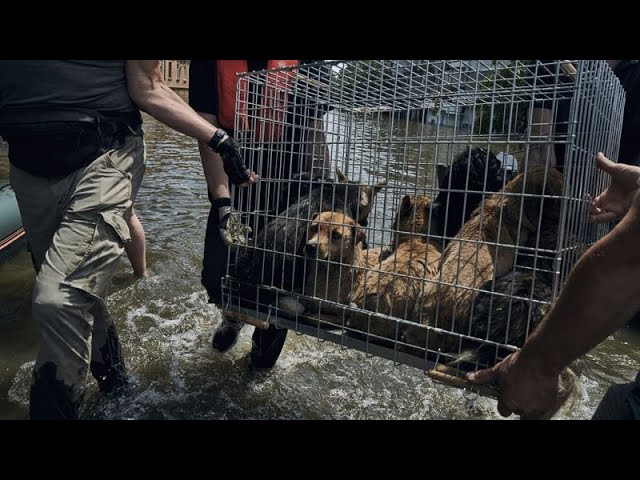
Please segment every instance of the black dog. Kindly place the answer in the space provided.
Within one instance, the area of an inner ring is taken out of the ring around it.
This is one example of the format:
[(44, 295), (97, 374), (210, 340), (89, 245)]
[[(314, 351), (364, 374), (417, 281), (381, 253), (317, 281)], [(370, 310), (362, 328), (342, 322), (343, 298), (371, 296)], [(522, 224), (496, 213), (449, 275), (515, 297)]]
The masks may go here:
[(433, 217), (441, 223), (430, 231), (442, 232), (445, 237), (445, 245), (457, 234), (461, 227), (470, 217), (472, 213), (483, 200), (483, 192), (492, 193), (502, 189), (505, 179), (502, 165), (495, 155), (480, 148), (466, 149), (456, 157), (449, 167), (438, 165), (439, 192), (432, 205), (434, 213)]
[[(296, 204), (303, 197), (309, 195), (311, 191), (322, 188), (326, 182), (321, 175), (313, 176), (309, 173), (295, 174), (291, 180), (283, 183), (280, 189), (279, 200), (275, 211), (279, 214), (285, 211), (291, 206)], [(342, 175), (340, 171), (339, 176)]]
[(275, 303), (276, 294), (268, 289), (258, 289), (258, 286), (272, 287), (290, 292), (299, 292), (303, 286), (305, 275), (305, 258), (303, 250), (306, 242), (307, 230), (311, 218), (323, 211), (331, 211), (343, 213), (357, 219), (361, 225), (365, 224), (374, 202), (375, 196), (382, 188), (386, 182), (382, 182), (375, 186), (363, 185), (347, 181), (346, 177), (338, 171), (339, 182), (313, 182), (313, 184), (307, 183), (308, 188), (307, 193), (298, 197), (305, 190), (299, 190), (296, 185), (282, 193), (280, 205), (285, 205), (297, 198), (297, 202), (292, 205), (267, 222), (248, 247), (239, 248), (235, 264), (235, 278), (239, 281), (241, 304), (254, 309), (257, 303), (262, 307)]
[[(512, 271), (501, 277), (494, 282), (490, 281), (480, 287), (481, 291), (476, 298), (474, 302), (469, 334), (473, 337), (498, 343), (522, 347), (526, 339), (540, 323), (549, 310), (552, 297), (552, 286), (547, 275), (527, 270), (525, 271)], [(481, 345), (475, 344), (471, 355), (475, 361), (487, 365), (492, 365), (512, 352), (502, 348), (485, 344)]]
[[(481, 287), (485, 292), (479, 293), (474, 304), (469, 335), (481, 339), (491, 340), (500, 344), (508, 344), (521, 348), (527, 339), (541, 323), (551, 307), (552, 289), (548, 275), (529, 270), (511, 272), (497, 279), (493, 287), (489, 281)], [(500, 346), (464, 340), (461, 345), (462, 351), (451, 364), (467, 365), (466, 370), (493, 366), (512, 352)], [(566, 398), (575, 396), (579, 390), (578, 381), (584, 366), (584, 359), (579, 357), (560, 373), (559, 396)], [(494, 292), (507, 295), (493, 295), (490, 291), (492, 287)]]

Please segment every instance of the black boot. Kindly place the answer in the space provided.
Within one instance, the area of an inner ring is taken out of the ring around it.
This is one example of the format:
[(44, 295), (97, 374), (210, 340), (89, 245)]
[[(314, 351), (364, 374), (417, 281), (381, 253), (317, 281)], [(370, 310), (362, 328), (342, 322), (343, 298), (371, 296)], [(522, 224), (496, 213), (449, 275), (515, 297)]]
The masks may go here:
[(115, 327), (112, 324), (107, 331), (107, 340), (105, 344), (100, 350), (103, 362), (90, 362), (90, 370), (97, 382), (100, 390), (104, 394), (108, 394), (115, 391), (121, 392), (129, 383), (118, 337)]
[[(79, 416), (79, 409), (82, 398), (82, 396), (74, 386), (68, 386), (56, 378), (57, 366), (52, 362), (47, 362), (34, 372), (34, 381), (30, 391), (30, 416), (31, 420), (76, 420)], [(80, 391), (84, 391), (84, 386), (80, 386)]]
[(286, 338), (288, 330), (270, 325), (268, 330), (256, 328), (252, 337), (252, 348), (250, 358), (250, 367), (260, 369), (269, 369), (274, 366), (283, 348)]
[(244, 324), (242, 323), (223, 316), (224, 317), (214, 333), (212, 341), (212, 347), (219, 352), (225, 352), (235, 345), (239, 336), (241, 330)]

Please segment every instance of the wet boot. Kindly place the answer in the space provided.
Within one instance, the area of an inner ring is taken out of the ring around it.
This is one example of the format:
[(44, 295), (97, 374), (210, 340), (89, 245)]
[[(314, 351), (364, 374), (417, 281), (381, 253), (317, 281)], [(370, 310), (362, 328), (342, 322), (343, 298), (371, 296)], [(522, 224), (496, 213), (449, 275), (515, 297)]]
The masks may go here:
[(223, 316), (223, 319), (215, 331), (212, 340), (212, 347), (219, 352), (225, 352), (231, 348), (236, 344), (244, 323), (233, 320)]
[(274, 366), (283, 348), (286, 338), (288, 330), (270, 325), (267, 330), (256, 328), (252, 337), (252, 348), (250, 356), (250, 367), (258, 369), (269, 369)]
[(90, 370), (97, 382), (101, 393), (105, 394), (109, 394), (113, 392), (120, 393), (124, 390), (129, 383), (118, 337), (114, 326), (110, 326), (107, 331), (107, 337), (105, 345), (99, 349), (103, 362), (92, 361), (90, 364)]
[(68, 386), (56, 378), (57, 366), (52, 362), (47, 362), (34, 372), (34, 381), (31, 387), (30, 394), (30, 404), (29, 411), (31, 420), (75, 420), (79, 418), (79, 409), (82, 399), (82, 394), (78, 392), (84, 390), (83, 386), (79, 388), (72, 386)]

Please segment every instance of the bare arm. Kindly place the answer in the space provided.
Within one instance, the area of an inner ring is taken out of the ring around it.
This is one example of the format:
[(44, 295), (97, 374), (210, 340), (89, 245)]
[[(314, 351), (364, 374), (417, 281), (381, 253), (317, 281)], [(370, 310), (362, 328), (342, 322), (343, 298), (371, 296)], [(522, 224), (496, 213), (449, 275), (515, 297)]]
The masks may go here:
[(619, 224), (585, 253), (573, 269), (557, 302), (520, 351), (512, 354), (492, 368), (468, 374), (468, 378), (475, 383), (496, 383), (502, 388), (497, 408), (503, 416), (507, 416), (514, 412), (534, 418), (549, 418), (561, 405), (558, 387), (560, 370), (601, 342), (609, 335), (627, 323), (640, 306), (640, 204), (640, 193), (636, 193), (630, 209)]
[(139, 108), (171, 128), (205, 143), (209, 142), (217, 128), (200, 116), (172, 90), (164, 83), (160, 69), (160, 62), (156, 60), (127, 60), (126, 65), (126, 76), (130, 96)]
[(543, 372), (557, 373), (565, 366), (601, 342), (609, 335), (627, 323), (631, 317), (640, 307), (640, 235), (640, 194), (636, 194), (630, 210), (615, 228), (587, 251), (575, 266), (556, 304), (523, 348), (521, 354), (522, 359), (537, 363)]
[[(196, 139), (204, 146), (208, 143), (218, 128), (197, 113), (172, 90), (164, 83), (160, 70), (160, 64), (158, 60), (127, 60), (126, 65), (126, 75), (129, 94), (138, 107), (166, 125), (180, 132)], [(223, 171), (227, 171), (227, 162), (224, 169), (218, 167), (221, 159), (220, 155), (208, 155), (203, 157), (203, 168), (208, 184), (226, 184), (229, 179), (226, 175), (224, 179), (210, 176)], [(244, 167), (238, 153), (233, 160), (242, 173), (234, 175), (241, 180), (236, 179), (234, 183), (246, 186), (253, 184), (258, 180), (258, 176), (254, 173)], [(233, 141), (226, 134), (219, 144), (227, 144)], [(207, 158), (215, 161), (217, 165), (205, 165)]]
[[(222, 162), (218, 154), (207, 147), (206, 142), (200, 141), (198, 143), (203, 170), (206, 178), (209, 191), (214, 199), (219, 198), (229, 197), (230, 193), (228, 187), (228, 177), (222, 167)], [(213, 125), (218, 126), (218, 124), (216, 116), (208, 113), (198, 112), (198, 114)]]

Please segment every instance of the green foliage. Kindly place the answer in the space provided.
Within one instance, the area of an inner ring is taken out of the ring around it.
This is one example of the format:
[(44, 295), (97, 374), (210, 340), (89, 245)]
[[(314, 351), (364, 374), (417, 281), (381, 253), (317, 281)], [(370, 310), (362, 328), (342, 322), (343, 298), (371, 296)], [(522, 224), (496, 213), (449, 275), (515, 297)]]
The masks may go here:
[[(516, 102), (515, 94), (527, 84), (525, 78), (527, 74), (526, 61), (520, 60), (508, 61), (507, 65), (496, 68), (478, 85), (478, 91), (476, 99), (475, 112), (474, 134), (494, 134), (521, 133), (526, 126), (526, 104)], [(493, 65), (497, 67), (497, 61), (493, 60)]]
[[(527, 102), (517, 101), (522, 98), (522, 92), (526, 89), (527, 61), (515, 60), (505, 63), (492, 60), (493, 70), (481, 72), (479, 84), (474, 85), (471, 78), (464, 80), (467, 93), (473, 96), (473, 105), (466, 105), (473, 110), (475, 119), (473, 133), (477, 135), (517, 133), (523, 132), (526, 126)], [(345, 101), (353, 100), (358, 106), (368, 103), (379, 105), (393, 102), (393, 94), (397, 81), (397, 72), (382, 60), (364, 60), (355, 62), (345, 62), (339, 75), (338, 85)], [(454, 85), (445, 84), (443, 88), (444, 98), (438, 95), (431, 98), (432, 104), (430, 110), (438, 119), (446, 98), (457, 95)], [(423, 66), (414, 66), (411, 75), (418, 78), (431, 75), (442, 75), (441, 67), (437, 61), (428, 71)], [(452, 70), (452, 76), (457, 74)], [(448, 88), (451, 94), (447, 96)]]

